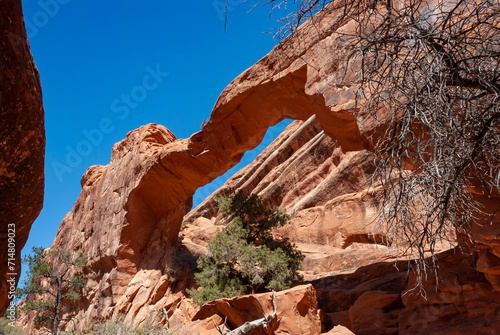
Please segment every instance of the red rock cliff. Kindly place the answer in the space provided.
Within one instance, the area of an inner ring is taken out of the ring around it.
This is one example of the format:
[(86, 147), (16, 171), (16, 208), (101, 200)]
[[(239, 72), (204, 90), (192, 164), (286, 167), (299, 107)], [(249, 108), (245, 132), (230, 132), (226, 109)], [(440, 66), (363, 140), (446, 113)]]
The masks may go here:
[[(27, 240), (31, 226), (41, 210), (43, 205), (44, 183), (44, 161), (45, 145), (44, 114), (42, 102), (42, 94), (38, 71), (33, 61), (25, 28), (21, 0), (2, 0), (0, 4), (0, 230), (0, 300), (0, 314), (3, 315), (8, 302), (8, 290), (7, 280), (13, 277), (8, 273), (17, 273), (16, 281), (20, 278), (21, 251)], [(10, 270), (8, 248), (9, 224), (15, 224), (15, 258), (12, 262), (15, 268)]]
[[(130, 133), (125, 140), (114, 147), (110, 165), (103, 167), (91, 167), (82, 179), (82, 192), (74, 207), (62, 222), (53, 246), (60, 246), (67, 250), (80, 250), (89, 254), (92, 270), (87, 305), (84, 313), (87, 320), (110, 316), (115, 313), (126, 312), (132, 319), (141, 307), (157, 304), (159, 299), (154, 293), (158, 288), (166, 286), (169, 278), (164, 269), (176, 242), (183, 216), (190, 210), (191, 198), (197, 188), (208, 183), (239, 162), (244, 152), (258, 145), (269, 127), (286, 118), (305, 120), (315, 114), (318, 119), (338, 119), (337, 127), (343, 124), (345, 129), (350, 128), (357, 132), (353, 117), (337, 117), (325, 103), (322, 95), (318, 95), (308, 86), (321, 84), (324, 79), (301, 59), (284, 55), (275, 51), (237, 78), (221, 95), (206, 126), (188, 139), (173, 141), (164, 136), (168, 131), (163, 127), (151, 125)], [(337, 139), (349, 149), (360, 147), (359, 138), (341, 136)], [(282, 58), (281, 65), (276, 62), (277, 54)], [(142, 309), (140, 314), (145, 315), (148, 310)], [(283, 67), (285, 61), (290, 67)], [(143, 283), (146, 276), (148, 284)]]
[(249, 165), (237, 173), (219, 189), (185, 217), (185, 221), (192, 221), (201, 216), (209, 218), (217, 215), (214, 198), (230, 188), (258, 194), (269, 206), (278, 206), (287, 209), (289, 214), (293, 216), (299, 211), (306, 208), (323, 205), (328, 201), (341, 195), (360, 191), (366, 187), (368, 180), (373, 172), (373, 159), (366, 150), (350, 152), (344, 152), (338, 143), (324, 132), (316, 117), (312, 117), (305, 121), (295, 121)]

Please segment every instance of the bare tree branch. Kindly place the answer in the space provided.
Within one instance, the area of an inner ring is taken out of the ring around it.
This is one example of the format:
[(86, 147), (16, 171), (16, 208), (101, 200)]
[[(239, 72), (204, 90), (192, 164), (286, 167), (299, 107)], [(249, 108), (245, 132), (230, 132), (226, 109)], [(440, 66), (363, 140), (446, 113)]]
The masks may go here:
[[(342, 54), (341, 77), (321, 92), (346, 86), (357, 87), (355, 113), (358, 123), (372, 127), (366, 142), (376, 155), (376, 169), (371, 183), (382, 186), (375, 201), (381, 208), (378, 219), (378, 229), (384, 231), (393, 245), (415, 260), (421, 278), (425, 278), (428, 270), (437, 270), (435, 251), (440, 242), (456, 243), (453, 232), (461, 236), (463, 250), (474, 243), (471, 234), (472, 225), (478, 217), (492, 217), (473, 194), (479, 192), (498, 195), (500, 191), (500, 35), (500, 3), (496, 0), (344, 0), (326, 1), (298, 0), (298, 12), (285, 18), (287, 22), (278, 35), (282, 43), (281, 48), (300, 55), (305, 46), (304, 35), (311, 39), (315, 29), (319, 39), (326, 34), (337, 39), (335, 58)], [(284, 0), (269, 0), (270, 5), (280, 5)], [(340, 29), (350, 21), (350, 29)], [(430, 265), (425, 260), (430, 252), (431, 258)], [(308, 19), (308, 24), (298, 28), (301, 23)]]
[[(277, 306), (275, 300), (275, 295), (274, 291), (271, 295), (274, 310), (273, 313), (266, 316), (260, 319), (255, 320), (250, 322), (246, 322), (241, 326), (233, 330), (226, 333), (224, 329), (220, 329), (216, 324), (214, 320), (212, 320), (216, 328), (221, 335), (238, 335), (245, 334), (258, 327), (263, 326), (265, 330), (276, 315), (277, 311)], [(224, 324), (225, 326), (225, 321)]]
[(168, 314), (165, 308), (162, 308), (162, 311), (165, 316), (166, 322), (167, 334), (169, 331), (170, 323), (169, 319)]

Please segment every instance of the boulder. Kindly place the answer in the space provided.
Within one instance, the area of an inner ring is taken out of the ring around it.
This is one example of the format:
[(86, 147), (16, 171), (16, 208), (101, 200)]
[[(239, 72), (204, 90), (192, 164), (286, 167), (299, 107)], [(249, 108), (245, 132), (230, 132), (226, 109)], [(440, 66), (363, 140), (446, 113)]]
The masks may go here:
[[(292, 335), (309, 334), (313, 335), (321, 333), (321, 322), (318, 311), (316, 293), (312, 285), (304, 285), (295, 287), (291, 289), (275, 293), (275, 297), (277, 309), (277, 313), (265, 330), (262, 326), (247, 334), (288, 334)], [(220, 327), (226, 319), (226, 325), (232, 330), (239, 327), (245, 323), (259, 319), (273, 313), (273, 305), (270, 293), (243, 296), (227, 299), (216, 300), (203, 305), (193, 318), (193, 321), (203, 320), (203, 324), (209, 326), (206, 328), (207, 334), (212, 328), (207, 321), (213, 318)], [(199, 327), (199, 323), (195, 323), (196, 327)]]

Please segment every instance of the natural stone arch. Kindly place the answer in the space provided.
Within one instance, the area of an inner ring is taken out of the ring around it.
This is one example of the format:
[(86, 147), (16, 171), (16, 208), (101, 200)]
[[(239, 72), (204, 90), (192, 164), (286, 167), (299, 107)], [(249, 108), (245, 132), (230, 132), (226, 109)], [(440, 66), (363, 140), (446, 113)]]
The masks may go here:
[[(271, 62), (276, 56), (271, 54), (235, 79), (221, 95), (215, 106), (210, 118), (201, 131), (186, 139), (176, 140), (174, 135), (162, 126), (147, 125), (129, 133), (124, 140), (114, 146), (111, 161), (108, 165), (91, 167), (82, 178), (82, 191), (72, 210), (63, 221), (53, 245), (62, 247), (66, 250), (83, 250), (89, 254), (94, 286), (90, 288), (90, 306), (81, 306), (89, 321), (94, 317), (107, 317), (120, 311), (128, 311), (130, 318), (138, 311), (129, 309), (133, 300), (136, 307), (146, 304), (154, 287), (165, 280), (163, 270), (166, 264), (170, 261), (184, 215), (191, 209), (193, 195), (197, 189), (223, 174), (239, 162), (245, 152), (254, 148), (261, 142), (268, 128), (287, 118), (305, 120), (314, 115), (324, 126), (325, 132), (335, 133), (335, 128), (343, 129), (337, 141), (347, 149), (361, 149), (359, 133), (353, 116), (347, 118), (345, 113), (335, 113), (325, 102), (325, 95), (309, 89), (313, 82), (321, 80), (316, 71), (302, 59), (296, 58), (289, 68), (284, 69)], [(157, 279), (150, 280), (151, 287), (144, 288), (144, 276)], [(270, 72), (270, 62), (275, 69)]]

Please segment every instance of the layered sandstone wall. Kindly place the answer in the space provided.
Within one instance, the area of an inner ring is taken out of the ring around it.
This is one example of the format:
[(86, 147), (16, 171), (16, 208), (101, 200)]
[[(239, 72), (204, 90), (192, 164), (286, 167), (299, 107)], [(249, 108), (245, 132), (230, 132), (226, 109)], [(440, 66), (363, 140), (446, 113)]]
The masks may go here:
[(302, 209), (323, 205), (328, 201), (338, 196), (359, 191), (367, 187), (374, 169), (373, 164), (373, 157), (365, 150), (353, 152), (344, 152), (338, 143), (323, 132), (325, 131), (314, 116), (305, 121), (294, 121), (250, 164), (238, 172), (196, 208), (185, 216), (184, 221), (192, 222), (199, 217), (211, 218), (217, 216), (217, 208), (214, 198), (232, 190), (258, 194), (268, 207), (278, 206), (286, 209), (292, 217)]

